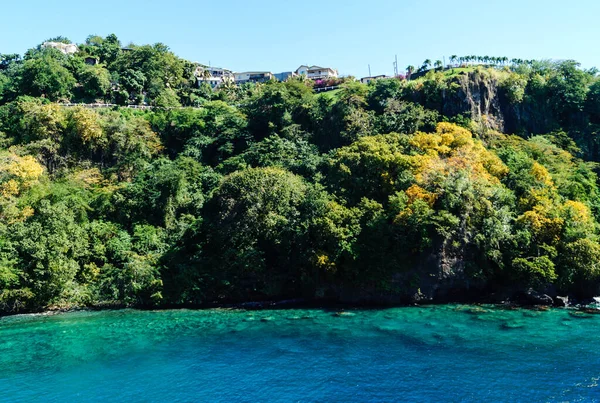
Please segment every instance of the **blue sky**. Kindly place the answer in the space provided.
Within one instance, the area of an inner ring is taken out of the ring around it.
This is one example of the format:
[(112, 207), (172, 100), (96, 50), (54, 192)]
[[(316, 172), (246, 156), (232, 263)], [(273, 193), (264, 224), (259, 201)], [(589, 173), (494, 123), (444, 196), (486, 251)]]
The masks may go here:
[(239, 71), (251, 70), (290, 71), (305, 63), (335, 67), (343, 74), (367, 76), (369, 63), (373, 74), (393, 74), (392, 64), (396, 53), (401, 71), (409, 64), (419, 65), (427, 58), (435, 60), (452, 55), (483, 55), (533, 59), (576, 59), (585, 67), (600, 66), (598, 44), (600, 37), (600, 1), (596, 0), (478, 0), (371, 0), (367, 1), (347, 0), (307, 1), (265, 0), (261, 1), (221, 0), (104, 0), (99, 2), (28, 0), (3, 2), (0, 30), (0, 53), (23, 53), (49, 37), (63, 35), (75, 42), (83, 42), (89, 34), (107, 35), (114, 32), (125, 44), (132, 42), (139, 44), (164, 42), (180, 57)]

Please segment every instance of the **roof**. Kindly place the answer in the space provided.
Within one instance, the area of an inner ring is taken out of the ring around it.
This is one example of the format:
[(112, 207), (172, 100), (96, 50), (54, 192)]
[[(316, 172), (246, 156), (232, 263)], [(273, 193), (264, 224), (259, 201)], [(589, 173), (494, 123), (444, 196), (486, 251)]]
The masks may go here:
[(298, 73), (299, 70), (303, 68), (305, 68), (309, 71), (318, 70), (330, 70), (334, 72), (336, 72), (336, 70), (332, 68), (328, 67), (323, 67), (315, 65), (310, 66), (306, 65), (302, 65), (294, 72)]
[(233, 73), (237, 75), (246, 74), (274, 74), (268, 71), (251, 71), (249, 72), (239, 72)]
[(196, 66), (197, 69), (200, 68), (207, 70), (215, 70), (226, 71), (230, 72), (233, 71), (225, 68), (212, 66), (208, 66), (200, 64)]
[(386, 78), (389, 76), (385, 75), (379, 75), (375, 76), (369, 76), (361, 78), (361, 80), (370, 79)]
[(196, 78), (199, 80), (203, 81), (218, 80), (230, 80), (231, 78), (232, 77), (226, 76), (223, 77), (219, 76), (213, 76), (207, 77), (197, 76)]

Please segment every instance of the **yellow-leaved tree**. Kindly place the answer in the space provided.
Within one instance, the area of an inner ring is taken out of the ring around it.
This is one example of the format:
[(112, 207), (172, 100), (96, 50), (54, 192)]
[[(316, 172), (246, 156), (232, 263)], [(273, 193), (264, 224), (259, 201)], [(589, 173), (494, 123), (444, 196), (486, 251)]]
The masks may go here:
[(29, 189), (39, 181), (43, 174), (44, 170), (41, 164), (32, 156), (20, 156), (12, 152), (5, 152), (0, 155), (0, 197), (1, 217), (5, 222), (10, 223), (23, 220), (33, 214), (33, 209), (28, 206), (20, 206), (18, 202), (18, 196)]

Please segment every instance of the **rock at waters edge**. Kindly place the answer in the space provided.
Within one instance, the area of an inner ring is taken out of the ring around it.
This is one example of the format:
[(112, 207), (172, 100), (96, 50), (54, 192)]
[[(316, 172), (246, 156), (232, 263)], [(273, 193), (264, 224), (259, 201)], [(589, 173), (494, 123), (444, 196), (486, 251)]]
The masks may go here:
[(515, 302), (526, 305), (535, 305), (554, 306), (554, 300), (549, 296), (547, 294), (543, 294), (529, 287), (526, 291), (515, 294)]
[(569, 298), (568, 296), (564, 297), (560, 296), (557, 296), (554, 300), (555, 306), (560, 307), (568, 307), (569, 305)]

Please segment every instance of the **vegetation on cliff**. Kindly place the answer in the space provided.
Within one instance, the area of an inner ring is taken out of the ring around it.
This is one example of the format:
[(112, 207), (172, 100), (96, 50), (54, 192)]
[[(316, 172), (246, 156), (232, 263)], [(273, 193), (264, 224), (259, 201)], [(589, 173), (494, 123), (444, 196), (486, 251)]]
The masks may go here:
[[(416, 80), (387, 79), (364, 85), (348, 81), (334, 96), (320, 96), (304, 78), (215, 90), (196, 86), (192, 64), (175, 56), (163, 45), (122, 47), (115, 36), (90, 38), (76, 55), (67, 56), (54, 49), (32, 49), (23, 56), (0, 55), (0, 310), (10, 312), (60, 306), (118, 303), (137, 305), (194, 304), (286, 297), (338, 296), (346, 290), (360, 290), (367, 295), (398, 295), (406, 298), (429, 291), (434, 298), (439, 287), (493, 291), (502, 287), (547, 289), (551, 284), (558, 292), (584, 297), (597, 293), (600, 282), (599, 196), (595, 163), (599, 160), (600, 82), (595, 70), (583, 70), (574, 62), (533, 62), (489, 68), (479, 67), (453, 74), (433, 71)], [(88, 102), (104, 100), (124, 105), (144, 102), (157, 107), (151, 110), (67, 108), (56, 102), (63, 100)], [(86, 65), (85, 57), (98, 58), (99, 65)]]

